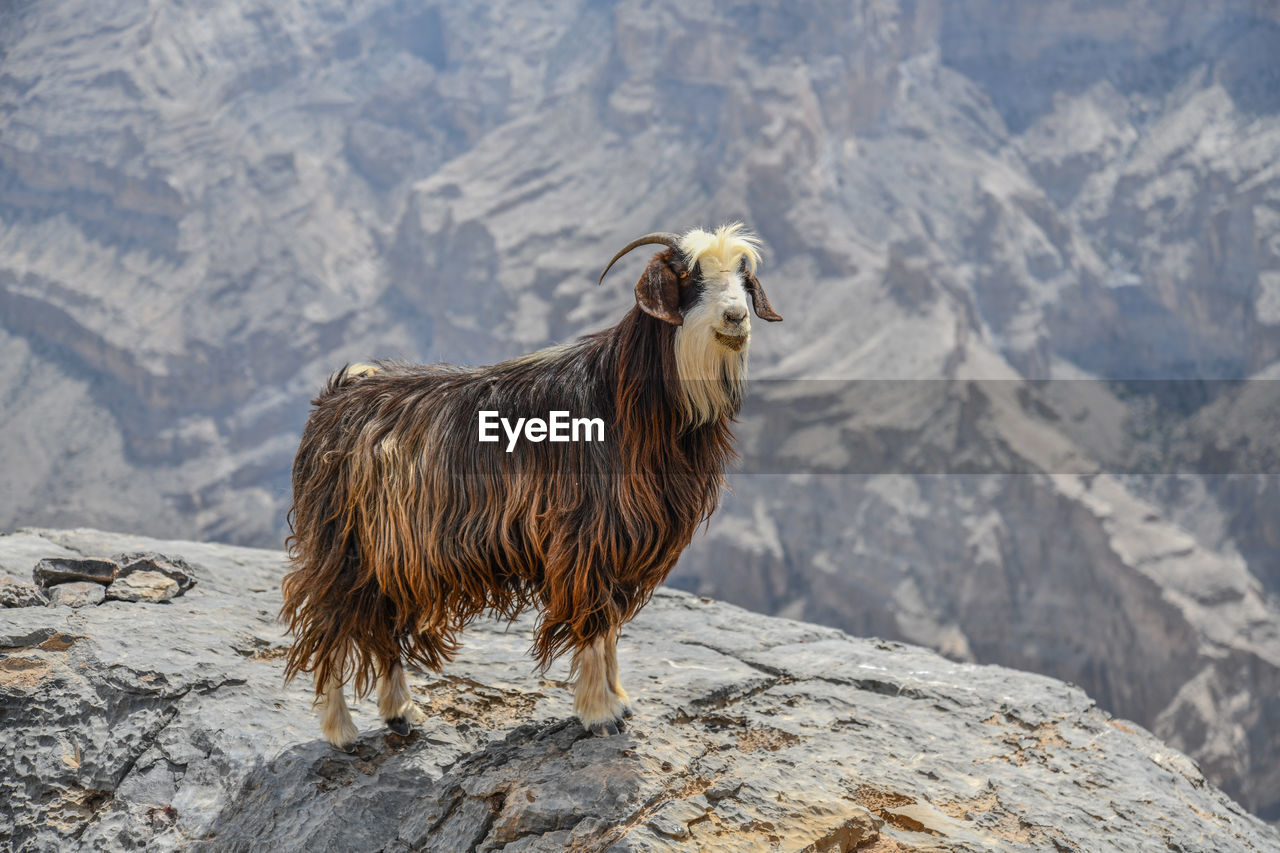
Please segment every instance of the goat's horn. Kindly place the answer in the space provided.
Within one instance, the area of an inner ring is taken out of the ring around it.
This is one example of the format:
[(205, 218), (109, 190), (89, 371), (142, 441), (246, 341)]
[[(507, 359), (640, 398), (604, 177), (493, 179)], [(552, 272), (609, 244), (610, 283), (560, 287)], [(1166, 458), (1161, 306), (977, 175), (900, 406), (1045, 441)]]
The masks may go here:
[(669, 232), (655, 232), (634, 240), (618, 252), (608, 264), (598, 280), (598, 285), (602, 283), (612, 266), (621, 258), (634, 249), (647, 244), (661, 244), (679, 250), (680, 235)]

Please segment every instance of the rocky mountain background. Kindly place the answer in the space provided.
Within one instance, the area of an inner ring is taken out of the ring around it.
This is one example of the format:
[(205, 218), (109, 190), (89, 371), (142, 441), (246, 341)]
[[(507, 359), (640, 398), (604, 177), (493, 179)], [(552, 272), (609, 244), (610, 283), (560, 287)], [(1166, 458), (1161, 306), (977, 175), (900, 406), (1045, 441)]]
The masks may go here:
[[(674, 585), (760, 610), (930, 646), (961, 662), (1001, 663), (1066, 679), (1195, 758), (1209, 778), (1265, 820), (1280, 820), (1280, 491), (1274, 391), (1280, 349), (1280, 11), (1273, 2), (909, 0), (793, 4), (638, 2), (229, 2), (196, 4), (8, 0), (0, 8), (0, 527), (80, 525), (275, 547), (285, 534), (289, 466), (310, 397), (337, 365), (378, 356), (485, 363), (608, 325), (628, 307), (637, 258), (596, 289), (601, 264), (635, 234), (743, 219), (769, 246), (761, 278), (787, 322), (758, 329), (752, 349), (753, 401), (739, 432), (748, 459), (767, 451), (781, 467), (735, 476), (735, 491), (672, 575)], [(873, 451), (890, 462), (868, 473), (825, 475)], [(816, 380), (888, 380), (848, 394)], [(919, 379), (941, 383), (942, 393), (916, 396)], [(801, 412), (783, 431), (769, 412)]]

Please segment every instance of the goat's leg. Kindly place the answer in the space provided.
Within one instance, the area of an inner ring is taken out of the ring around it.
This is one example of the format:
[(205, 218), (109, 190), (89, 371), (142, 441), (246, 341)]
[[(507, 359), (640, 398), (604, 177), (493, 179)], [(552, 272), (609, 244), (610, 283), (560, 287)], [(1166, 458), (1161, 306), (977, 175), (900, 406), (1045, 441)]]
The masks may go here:
[(389, 668), (384, 676), (379, 679), (378, 690), (378, 704), (379, 712), (389, 728), (398, 735), (406, 735), (410, 733), (414, 707), (402, 664), (397, 659)]
[[(321, 716), (321, 725), (324, 736), (332, 745), (347, 752), (354, 752), (354, 743), (359, 735), (344, 697), (342, 682), (338, 680), (338, 676), (334, 673), (325, 685), (323, 697), (316, 704)], [(336, 666), (333, 671), (339, 671)]]
[(602, 736), (616, 734), (624, 728), (624, 702), (614, 690), (610, 684), (607, 644), (607, 637), (599, 637), (586, 645), (579, 647), (575, 653), (573, 668), (577, 675), (574, 693), (574, 711), (584, 727), (593, 734)]
[(633, 709), (628, 695), (620, 682), (616, 647), (618, 636), (618, 628), (613, 628), (607, 635), (605, 639), (605, 660), (608, 685), (621, 705), (621, 717), (627, 720), (633, 716)]

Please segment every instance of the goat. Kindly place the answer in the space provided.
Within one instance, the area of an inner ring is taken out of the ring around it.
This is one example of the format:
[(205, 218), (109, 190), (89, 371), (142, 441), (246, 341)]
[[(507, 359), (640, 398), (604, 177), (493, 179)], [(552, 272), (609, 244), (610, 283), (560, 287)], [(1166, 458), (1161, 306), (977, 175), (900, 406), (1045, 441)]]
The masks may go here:
[[(616, 653), (617, 632), (650, 599), (698, 528), (714, 511), (732, 450), (730, 424), (738, 412), (746, 371), (750, 326), (746, 300), (762, 320), (779, 321), (755, 275), (760, 242), (735, 223), (712, 232), (654, 233), (633, 241), (613, 256), (598, 284), (621, 257), (642, 245), (662, 245), (634, 287), (636, 303), (617, 326), (485, 368), (379, 362), (340, 369), (313, 403), (294, 465), (289, 570), (282, 582), (282, 614), (295, 638), (288, 654), (286, 677), (312, 672), (324, 736), (338, 748), (350, 749), (358, 735), (342, 692), (349, 679), (363, 696), (377, 683), (379, 712), (393, 732), (408, 734), (413, 710), (404, 665), (439, 671), (458, 651), (461, 629), (483, 613), (511, 620), (530, 605), (541, 613), (531, 650), (544, 671), (560, 654), (573, 651), (574, 709), (583, 726), (596, 735), (616, 734), (633, 711), (619, 680)], [(488, 444), (478, 441), (479, 411), (525, 415), (558, 411), (597, 414), (606, 423), (605, 442)]]

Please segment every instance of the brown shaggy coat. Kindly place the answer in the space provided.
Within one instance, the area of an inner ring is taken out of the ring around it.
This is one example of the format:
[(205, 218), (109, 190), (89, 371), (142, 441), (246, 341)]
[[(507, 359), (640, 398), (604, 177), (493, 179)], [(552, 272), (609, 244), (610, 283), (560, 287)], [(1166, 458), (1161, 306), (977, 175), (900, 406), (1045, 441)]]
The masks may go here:
[[(290, 547), (292, 569), (283, 581), (284, 615), (295, 638), (286, 663), (288, 676), (314, 671), (317, 695), (333, 676), (364, 694), (398, 660), (438, 671), (459, 649), (458, 633), (473, 619), (488, 612), (510, 620), (531, 604), (541, 613), (532, 651), (543, 668), (567, 650), (582, 648), (633, 617), (667, 576), (692, 534), (716, 507), (725, 465), (733, 455), (729, 422), (737, 410), (737, 388), (731, 389), (734, 406), (709, 423), (690, 429), (681, 425), (672, 326), (634, 307), (617, 326), (574, 342), (488, 367), (380, 363), (371, 375), (336, 374), (316, 400), (294, 465)], [(496, 409), (504, 418), (545, 417), (553, 410), (605, 420), (604, 443), (520, 443), (508, 454), (505, 442), (479, 443), (477, 412)]]

